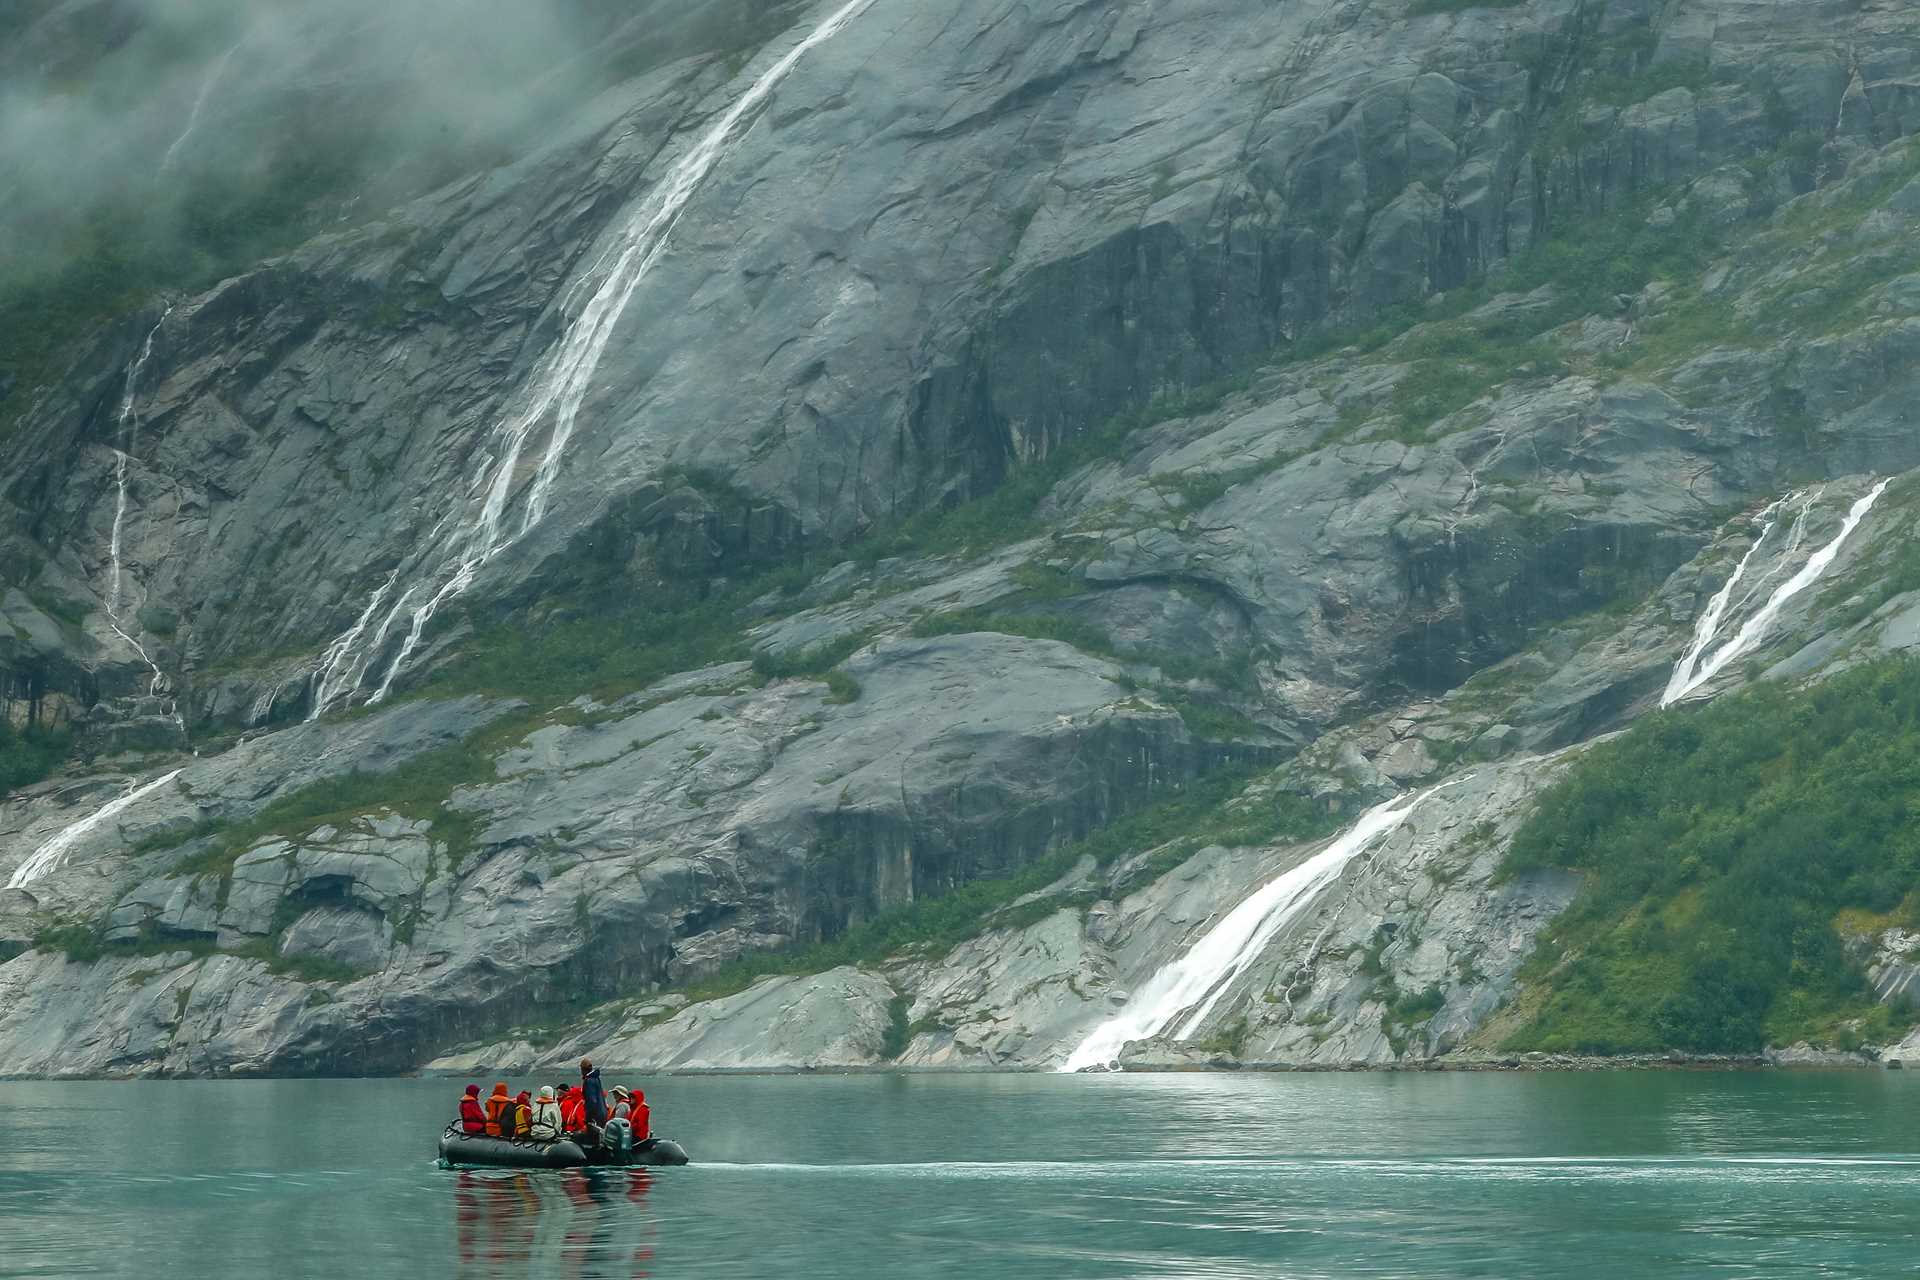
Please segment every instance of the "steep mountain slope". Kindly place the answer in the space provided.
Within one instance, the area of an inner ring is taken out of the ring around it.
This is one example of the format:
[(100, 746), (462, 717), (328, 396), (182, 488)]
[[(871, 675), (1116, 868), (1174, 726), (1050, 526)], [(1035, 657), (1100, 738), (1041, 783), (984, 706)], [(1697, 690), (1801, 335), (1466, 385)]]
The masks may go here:
[(87, 332), (0, 420), (7, 586), (0, 646), (12, 720), (73, 728), (77, 755), (0, 808), (4, 1071), (395, 1071), (532, 1026), (488, 1059), (576, 1051), (633, 1064), (1061, 1063), (1115, 1010), (1139, 1015), (1158, 971), (1261, 885), (1400, 788), (1444, 783), (1245, 948), (1223, 987), (1146, 1051), (1274, 1062), (1382, 1062), (1500, 1044), (1555, 977), (1527, 958), (1582, 883), (1549, 863), (1503, 872), (1508, 843), (1586, 744), (1679, 693), (1696, 701), (1749, 678), (1804, 679), (1911, 646), (1913, 483), (1920, 154), (1909, 137), (1919, 20), (1897, 3), (1456, 3), (854, 4), (769, 11), (764, 48), (687, 36), (688, 56), (620, 63), (588, 25), (592, 65), (500, 163)]

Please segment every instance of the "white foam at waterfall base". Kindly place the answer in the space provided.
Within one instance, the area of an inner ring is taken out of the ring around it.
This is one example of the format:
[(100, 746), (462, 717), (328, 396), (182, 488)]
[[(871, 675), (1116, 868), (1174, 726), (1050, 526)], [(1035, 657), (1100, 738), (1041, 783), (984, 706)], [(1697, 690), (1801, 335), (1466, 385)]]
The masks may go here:
[(1795, 575), (1776, 588), (1763, 607), (1746, 620), (1732, 638), (1702, 661), (1722, 620), (1725, 602), (1747, 561), (1760, 544), (1751, 549), (1726, 587), (1717, 595), (1696, 629), (1695, 639), (1670, 678), (1660, 706), (1667, 707), (1703, 686), (1735, 659), (1757, 647), (1786, 603), (1822, 577), (1846, 542), (1892, 481), (1883, 479), (1852, 505), (1836, 537), (1817, 551)]
[(1092, 1031), (1059, 1069), (1066, 1073), (1111, 1065), (1128, 1043), (1156, 1037), (1184, 1014), (1189, 1014), (1174, 1033), (1174, 1039), (1187, 1039), (1199, 1029), (1225, 991), (1264, 950), (1276, 933), (1305, 909), (1368, 846), (1399, 826), (1430, 791), (1394, 799), (1371, 809), (1324, 850), (1267, 883), (1218, 922), (1174, 962), (1157, 971), (1129, 1000), (1121, 1012)]
[(134, 788), (84, 819), (64, 829), (43, 844), (18, 867), (8, 881), (7, 888), (18, 889), (58, 868), (80, 840), (145, 797), (174, 780), (183, 770), (177, 769), (142, 785)]
[[(478, 510), (456, 529), (447, 555), (422, 583), (409, 584), (382, 620), (372, 647), (360, 641), (377, 605), (370, 607), (324, 657), (310, 719), (359, 687), (382, 642), (415, 599), (403, 639), (369, 701), (382, 701), (417, 649), (437, 609), (469, 588), (483, 566), (514, 544), (544, 516), (550, 492), (595, 373), (619, 318), (663, 253), (671, 233), (700, 185), (729, 151), (743, 130), (804, 55), (836, 34), (874, 0), (847, 0), (759, 77), (678, 161), (619, 231), (587, 276), (601, 281), (539, 371), (521, 410), (499, 426), (496, 446), (487, 451), (469, 492), (485, 495)], [(527, 491), (520, 521), (511, 528), (505, 517), (528, 442), (542, 426), (548, 429), (546, 445)]]

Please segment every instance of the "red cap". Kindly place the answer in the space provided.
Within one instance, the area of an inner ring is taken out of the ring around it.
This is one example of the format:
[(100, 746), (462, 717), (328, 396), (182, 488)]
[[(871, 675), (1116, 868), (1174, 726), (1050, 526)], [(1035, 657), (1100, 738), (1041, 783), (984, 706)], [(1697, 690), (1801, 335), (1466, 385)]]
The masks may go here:
[(473, 1096), (478, 1096), (480, 1092), (480, 1087), (476, 1084), (469, 1084), (466, 1088), (466, 1094)]

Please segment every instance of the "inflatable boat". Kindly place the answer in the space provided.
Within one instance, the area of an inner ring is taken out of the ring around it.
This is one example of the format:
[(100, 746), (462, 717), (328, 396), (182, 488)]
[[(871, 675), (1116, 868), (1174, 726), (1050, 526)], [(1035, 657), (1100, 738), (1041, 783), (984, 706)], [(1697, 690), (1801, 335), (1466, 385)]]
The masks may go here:
[(448, 1167), (486, 1167), (552, 1169), (597, 1166), (668, 1166), (689, 1164), (688, 1155), (678, 1143), (657, 1136), (637, 1142), (630, 1152), (594, 1145), (584, 1145), (567, 1138), (542, 1143), (463, 1133), (455, 1126), (449, 1126), (438, 1143), (440, 1163)]

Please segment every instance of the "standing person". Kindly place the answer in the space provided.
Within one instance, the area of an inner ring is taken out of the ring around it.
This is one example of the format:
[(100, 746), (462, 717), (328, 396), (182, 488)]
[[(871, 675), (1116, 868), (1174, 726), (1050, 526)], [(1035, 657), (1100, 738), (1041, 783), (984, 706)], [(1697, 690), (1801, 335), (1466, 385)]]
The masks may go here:
[(497, 1082), (492, 1093), (487, 1099), (485, 1105), (485, 1131), (488, 1136), (511, 1136), (511, 1118), (503, 1114), (512, 1104), (512, 1099), (508, 1092), (505, 1082)]
[(597, 1128), (605, 1124), (609, 1114), (604, 1086), (599, 1070), (595, 1068), (590, 1059), (582, 1058), (580, 1065), (586, 1119), (590, 1127)]
[(561, 1107), (556, 1101), (553, 1086), (544, 1086), (533, 1106), (529, 1137), (536, 1142), (550, 1142), (556, 1140), (562, 1132)]
[(459, 1102), (459, 1120), (463, 1134), (471, 1136), (485, 1135), (486, 1130), (486, 1115), (480, 1100), (480, 1087), (476, 1084), (469, 1084)]

